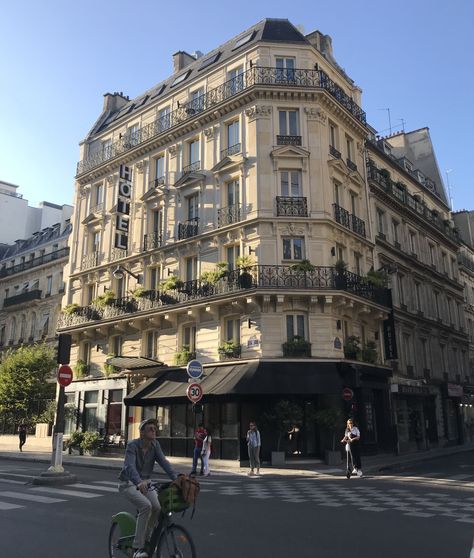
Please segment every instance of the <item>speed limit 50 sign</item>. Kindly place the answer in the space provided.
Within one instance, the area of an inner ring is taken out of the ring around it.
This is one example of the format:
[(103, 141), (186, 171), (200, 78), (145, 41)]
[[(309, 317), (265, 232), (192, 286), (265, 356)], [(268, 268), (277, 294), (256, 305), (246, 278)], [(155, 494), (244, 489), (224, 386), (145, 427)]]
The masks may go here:
[(202, 399), (203, 395), (203, 391), (201, 385), (197, 383), (192, 383), (187, 387), (186, 394), (188, 398), (192, 403), (196, 403), (200, 401)]

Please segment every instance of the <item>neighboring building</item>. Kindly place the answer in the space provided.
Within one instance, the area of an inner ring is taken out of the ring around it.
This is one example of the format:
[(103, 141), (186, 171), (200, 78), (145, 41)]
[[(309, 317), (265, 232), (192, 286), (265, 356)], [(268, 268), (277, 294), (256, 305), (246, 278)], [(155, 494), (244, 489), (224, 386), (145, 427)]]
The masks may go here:
[(453, 218), (460, 235), (463, 242), (458, 255), (458, 260), (460, 275), (460, 280), (464, 287), (464, 305), (466, 326), (466, 330), (469, 337), (469, 366), (468, 371), (464, 379), (464, 386), (463, 399), (461, 405), (461, 409), (464, 419), (465, 436), (467, 440), (474, 441), (474, 211), (459, 211), (452, 214)]
[[(172, 364), (195, 356), (204, 363), (204, 421), (212, 427), (216, 458), (238, 458), (249, 419), (260, 416), (278, 400), (290, 398), (300, 406), (304, 420), (286, 448), (293, 453), (320, 454), (324, 448), (312, 417), (315, 410), (331, 405), (343, 408), (342, 388), (352, 387), (356, 398), (344, 406), (345, 413), (355, 412), (363, 430), (365, 450), (375, 452), (393, 447), (389, 399), (390, 367), (385, 365), (382, 331), (390, 312), (389, 291), (369, 284), (364, 276), (374, 265), (374, 237), (369, 222), (364, 143), (369, 131), (361, 104), (361, 91), (333, 59), (330, 38), (316, 31), (305, 37), (286, 20), (266, 19), (200, 59), (183, 52), (174, 54), (175, 74), (133, 101), (118, 93), (105, 95), (104, 110), (81, 146), (81, 159), (77, 171), (67, 302), (80, 305), (61, 317), (58, 329), (74, 336), (73, 359), (88, 376), (76, 380), (66, 389), (68, 400), (81, 411), (82, 427), (103, 429), (110, 434), (118, 429), (108, 421), (112, 400), (114, 417), (123, 417), (119, 428), (131, 437), (143, 416), (158, 416), (161, 429), (159, 435), (166, 451), (178, 456), (191, 453), (193, 416), (185, 395), (186, 373)], [(165, 362), (171, 369), (149, 368), (148, 374), (158, 374), (129, 395), (127, 414), (121, 398), (144, 378), (151, 363), (139, 356)], [(113, 361), (135, 375), (106, 377), (104, 363), (109, 353), (125, 358)], [(223, 279), (209, 275), (219, 262), (227, 262), (228, 272)], [(346, 345), (354, 336), (361, 340), (365, 363), (356, 347)], [(138, 289), (137, 281), (127, 271), (144, 277), (144, 289)], [(273, 433), (268, 430), (265, 449), (271, 449)]]
[(37, 208), (29, 206), (27, 200), (22, 195), (17, 192), (18, 186), (8, 183), (4, 181), (0, 181), (0, 214), (2, 217), (0, 221), (0, 258), (2, 254), (2, 245), (8, 245), (13, 243), (18, 239), (25, 239), (31, 237), (34, 233), (70, 218), (72, 211), (72, 207), (68, 205), (61, 206), (47, 202), (41, 202)]
[(428, 130), (425, 128), (411, 132), (395, 134), (386, 138), (367, 142), (368, 164), (367, 170), (378, 262), (377, 266), (389, 272), (391, 281), (396, 339), (398, 354), (394, 354), (392, 383), (393, 407), (398, 435), (398, 450), (403, 452), (463, 441), (462, 421), (459, 407), (464, 383), (469, 382), (468, 341), (464, 311), (463, 283), (458, 266), (459, 235), (450, 216), (450, 209), (436, 161)]
[(60, 222), (39, 231), (28, 238), (16, 241), (14, 245), (8, 246), (0, 260), (0, 350), (41, 341), (54, 341), (57, 322), (65, 289), (63, 270), (68, 260), (69, 250), (67, 243), (71, 228), (69, 219), (71, 212), (70, 206), (63, 206), (63, 218)]

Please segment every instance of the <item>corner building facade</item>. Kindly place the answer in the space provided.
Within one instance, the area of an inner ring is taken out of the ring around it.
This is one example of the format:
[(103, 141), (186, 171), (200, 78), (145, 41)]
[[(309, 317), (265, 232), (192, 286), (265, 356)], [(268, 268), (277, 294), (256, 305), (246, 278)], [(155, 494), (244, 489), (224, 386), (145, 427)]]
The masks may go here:
[[(95, 427), (108, 429), (106, 410), (99, 408), (114, 388), (128, 394), (122, 409), (121, 430), (130, 437), (143, 417), (158, 416), (161, 442), (170, 455), (191, 455), (194, 418), (185, 396), (187, 376), (182, 364), (194, 356), (204, 364), (204, 422), (212, 429), (216, 458), (240, 458), (249, 419), (259, 420), (280, 399), (291, 399), (301, 408), (303, 419), (296, 433), (285, 441), (287, 454), (320, 455), (325, 445), (311, 418), (315, 410), (334, 405), (356, 416), (364, 432), (365, 451), (375, 452), (392, 446), (388, 379), (392, 370), (384, 364), (383, 325), (390, 315), (390, 291), (370, 284), (364, 276), (374, 264), (374, 239), (369, 220), (369, 203), (365, 177), (364, 141), (369, 132), (358, 89), (333, 58), (329, 37), (317, 32), (304, 36), (286, 20), (264, 20), (204, 57), (196, 58), (182, 52), (174, 54), (175, 74), (133, 101), (118, 93), (105, 95), (104, 110), (82, 145), (77, 175), (67, 302), (79, 305), (61, 317), (59, 331), (73, 334), (73, 361), (87, 365), (87, 377), (77, 378), (66, 391), (75, 402), (96, 401)], [(347, 339), (359, 337), (362, 349), (371, 343), (373, 356), (365, 363), (347, 351)], [(127, 358), (111, 362), (125, 365), (125, 375), (103, 367), (108, 355)], [(276, 448), (276, 432), (265, 432), (264, 453)], [(354, 400), (345, 404), (341, 396), (344, 386), (354, 390)], [(152, 367), (138, 356), (158, 360), (170, 368)], [(226, 262), (224, 277), (216, 277), (216, 265)]]

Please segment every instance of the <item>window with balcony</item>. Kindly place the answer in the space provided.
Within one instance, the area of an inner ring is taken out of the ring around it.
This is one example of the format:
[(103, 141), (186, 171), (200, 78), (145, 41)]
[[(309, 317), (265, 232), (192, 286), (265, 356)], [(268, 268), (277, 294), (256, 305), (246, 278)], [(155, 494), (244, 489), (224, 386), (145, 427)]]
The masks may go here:
[(362, 257), (360, 253), (354, 252), (354, 270), (357, 275), (361, 275), (361, 265)]
[(116, 356), (120, 356), (122, 353), (122, 343), (123, 341), (121, 336), (114, 336), (112, 339), (111, 348), (112, 346), (112, 353)]
[(36, 332), (37, 316), (35, 312), (33, 312), (31, 318), (30, 335), (30, 339), (33, 340), (34, 340), (36, 336)]
[(189, 114), (193, 114), (204, 110), (204, 88), (200, 88), (191, 92), (191, 99), (187, 106), (186, 112)]
[(421, 285), (419, 282), (415, 281), (414, 286), (415, 284), (415, 295), (416, 309), (419, 313), (423, 310), (422, 301), (422, 293), (421, 289), (422, 289)]
[(347, 157), (346, 161), (347, 165), (350, 170), (355, 171), (357, 170), (357, 166), (355, 162), (355, 157), (354, 142), (352, 138), (348, 136), (346, 136), (346, 153)]
[(227, 198), (226, 202), (227, 202), (226, 206), (233, 206), (239, 203), (240, 199), (240, 187), (239, 180), (234, 180), (226, 183)]
[(296, 237), (289, 238), (283, 238), (283, 260), (300, 260), (304, 259), (304, 238)]
[(187, 216), (188, 220), (190, 220), (197, 219), (199, 215), (199, 195), (196, 193), (186, 198), (187, 202)]
[(80, 359), (82, 359), (86, 365), (90, 365), (91, 359), (91, 343), (87, 342), (84, 342), (81, 347), (80, 354)]
[(329, 128), (328, 126), (329, 136), (329, 143), (330, 149), (332, 148), (338, 152), (340, 158), (340, 154), (337, 150), (339, 145), (338, 136), (338, 129), (337, 125), (331, 122), (329, 122)]
[(409, 246), (411, 254), (416, 256), (418, 251), (417, 248), (417, 235), (415, 231), (409, 230)]
[(200, 141), (201, 140), (197, 139), (192, 141), (188, 143), (188, 158), (189, 164), (183, 168), (183, 172), (190, 172), (200, 170)]
[(305, 315), (301, 314), (287, 314), (286, 317), (286, 327), (287, 341), (293, 340), (295, 336), (301, 337), (302, 339), (306, 339)]
[(280, 189), (281, 195), (277, 197), (277, 216), (297, 216), (304, 217), (308, 215), (307, 198), (302, 196), (302, 186), (301, 171), (288, 171), (280, 171)]
[(276, 71), (276, 81), (288, 82), (295, 80), (295, 59), (292, 57), (277, 57), (275, 61)]
[(126, 132), (123, 137), (123, 141), (124, 147), (129, 148), (134, 146), (139, 143), (139, 133), (140, 133), (138, 124), (134, 124), (127, 128)]
[(187, 282), (190, 281), (197, 279), (198, 271), (198, 260), (196, 256), (192, 256), (185, 259), (185, 266), (186, 274), (185, 279)]
[(239, 180), (233, 180), (225, 184), (225, 198), (223, 201), (224, 207), (218, 209), (218, 226), (221, 227), (237, 222), (241, 220), (240, 190)]
[(195, 352), (196, 348), (196, 325), (187, 325), (182, 327), (182, 347), (187, 346), (190, 352)]
[(236, 259), (239, 257), (240, 253), (240, 245), (236, 244), (238, 245), (228, 246), (226, 248), (226, 260), (228, 264), (228, 268), (230, 272), (234, 271), (236, 268)]
[(239, 66), (228, 71), (228, 80), (229, 94), (233, 95), (243, 90), (244, 88), (244, 70), (243, 66)]
[(50, 296), (52, 293), (52, 285), (53, 279), (52, 275), (48, 275), (46, 279), (46, 287), (45, 294), (46, 296)]
[(341, 198), (342, 192), (342, 186), (339, 182), (335, 181), (334, 184), (334, 201), (336, 205), (341, 206), (342, 204), (342, 196)]
[(104, 159), (109, 159), (112, 155), (112, 139), (108, 139), (102, 142), (102, 154)]
[(156, 355), (155, 341), (156, 339), (155, 332), (153, 331), (147, 331), (145, 337), (145, 356), (148, 358), (154, 358)]
[(165, 171), (165, 159), (164, 155), (160, 155), (156, 158), (155, 163), (155, 186), (158, 185), (164, 181)]
[(288, 197), (301, 197), (301, 171), (280, 171), (280, 186), (281, 196)]
[(170, 106), (166, 106), (161, 109), (160, 109), (158, 113), (157, 124), (157, 131), (160, 132), (165, 130), (169, 128), (170, 126), (170, 117), (171, 119), (170, 112), (171, 114)]
[(235, 120), (226, 125), (226, 145), (221, 154), (221, 158), (228, 156), (233, 155), (240, 152), (240, 124), (239, 120)]
[(163, 236), (164, 224), (164, 208), (160, 207), (159, 209), (151, 209), (149, 213), (149, 225), (148, 232), (144, 238), (144, 249), (147, 250), (158, 248), (162, 245), (164, 240)]
[(401, 247), (400, 242), (400, 237), (399, 233), (400, 227), (400, 222), (392, 218), (393, 243), (394, 241), (395, 246), (399, 248)]
[(95, 284), (89, 284), (86, 289), (85, 291), (87, 295), (86, 297), (85, 304), (86, 305), (92, 304), (91, 303), (93, 299), (94, 301), (95, 295)]
[(299, 134), (299, 117), (298, 110), (279, 110), (279, 134), (277, 137), (277, 145), (301, 145), (301, 137)]
[(148, 268), (148, 286), (150, 290), (157, 290), (160, 281), (159, 272), (159, 268), (155, 267), (150, 267), (152, 268)]
[(224, 332), (225, 338), (224, 340), (228, 342), (232, 342), (237, 345), (240, 345), (241, 327), (241, 322), (239, 317), (227, 317), (224, 322)]
[(380, 209), (376, 209), (376, 213), (377, 229), (378, 235), (383, 237), (384, 239), (385, 237), (385, 212)]

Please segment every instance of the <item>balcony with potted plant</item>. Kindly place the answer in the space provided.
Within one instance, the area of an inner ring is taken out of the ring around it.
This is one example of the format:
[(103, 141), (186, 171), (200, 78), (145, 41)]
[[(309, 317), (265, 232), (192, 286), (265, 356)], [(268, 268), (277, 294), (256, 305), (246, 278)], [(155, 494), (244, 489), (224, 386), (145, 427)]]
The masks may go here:
[(290, 340), (282, 344), (283, 354), (284, 357), (311, 357), (311, 344), (302, 337), (298, 335), (296, 335)]
[(241, 356), (241, 345), (232, 341), (226, 341), (221, 345), (219, 346), (218, 351), (220, 360), (230, 360), (239, 359)]

